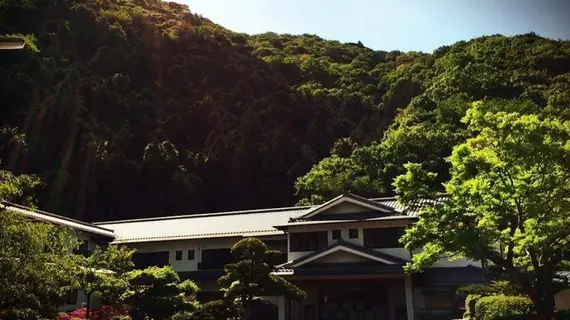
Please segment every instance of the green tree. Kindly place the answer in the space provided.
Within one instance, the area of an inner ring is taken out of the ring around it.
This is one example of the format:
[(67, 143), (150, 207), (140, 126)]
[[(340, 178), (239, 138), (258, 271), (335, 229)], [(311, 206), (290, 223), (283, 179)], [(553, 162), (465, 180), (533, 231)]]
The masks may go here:
[(254, 238), (246, 238), (236, 243), (231, 249), (235, 262), (225, 266), (225, 270), (226, 274), (219, 279), (220, 284), (224, 285), (225, 300), (233, 302), (233, 306), (236, 310), (242, 320), (251, 320), (251, 303), (257, 297), (263, 296), (282, 295), (290, 299), (296, 300), (300, 300), (305, 297), (305, 293), (295, 286), (277, 275), (272, 274), (273, 266), (270, 262), (274, 256), (281, 253), (275, 250), (270, 250), (261, 240)]
[(92, 296), (96, 296), (109, 303), (116, 304), (122, 299), (128, 289), (128, 283), (123, 275), (134, 266), (132, 260), (133, 250), (123, 246), (110, 245), (104, 248), (100, 247), (96, 247), (94, 251), (86, 257), (82, 256), (79, 259), (77, 271), (76, 275), (77, 287), (85, 293), (86, 297), (86, 317), (89, 318), (91, 309), (91, 302)]
[(443, 197), (431, 186), (436, 174), (424, 170), (419, 164), (406, 164), (407, 173), (398, 177), (395, 181), (399, 201), (412, 207), (417, 206), (417, 199), (431, 199), (433, 204), (422, 209), (419, 222), (409, 229), (403, 239), (409, 250), (423, 249), (415, 255), (407, 270), (418, 270), (433, 263), (443, 255), (450, 257), (464, 257), (487, 263), (512, 281), (531, 297), (539, 314), (547, 318), (553, 315), (555, 286), (554, 280), (570, 253), (570, 165), (570, 123), (550, 118), (544, 119), (536, 115), (522, 115), (516, 112), (489, 112), (483, 103), (474, 103), (463, 120), (474, 136), (454, 148), (450, 159), (450, 179), (444, 185), (447, 196)]
[[(57, 307), (63, 302), (62, 298), (65, 292), (71, 288), (73, 281), (73, 272), (75, 265), (75, 259), (68, 253), (76, 244), (69, 230), (49, 224), (41, 223), (31, 223), (28, 219), (17, 213), (6, 209), (3, 202), (0, 207), (0, 319), (28, 320), (54, 317), (57, 311)], [(18, 201), (31, 205), (33, 201), (30, 192), (39, 184), (39, 180), (32, 176), (17, 176), (5, 171), (0, 171), (0, 199)]]
[(128, 272), (125, 276), (129, 283), (129, 290), (125, 296), (125, 302), (131, 306), (131, 315), (134, 320), (151, 319), (158, 320), (167, 319), (178, 313), (195, 310), (197, 306), (195, 296), (199, 289), (195, 283), (189, 280), (181, 281), (175, 270), (170, 266), (164, 267), (151, 267), (144, 270), (135, 270)]

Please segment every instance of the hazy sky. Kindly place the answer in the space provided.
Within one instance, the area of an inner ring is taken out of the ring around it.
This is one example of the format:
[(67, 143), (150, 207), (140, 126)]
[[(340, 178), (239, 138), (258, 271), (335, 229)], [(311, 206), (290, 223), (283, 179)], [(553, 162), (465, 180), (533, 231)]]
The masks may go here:
[(260, 33), (268, 31), (296, 34), (309, 33), (318, 35), (324, 38), (348, 42), (360, 41), (366, 45), (375, 49), (392, 50), (417, 50), (430, 52), (438, 47), (479, 36), (499, 33), (509, 35), (533, 31), (543, 36), (558, 39), (570, 39), (570, 0), (362, 0), (175, 0), (189, 5), (192, 12), (200, 14), (225, 27), (237, 32)]

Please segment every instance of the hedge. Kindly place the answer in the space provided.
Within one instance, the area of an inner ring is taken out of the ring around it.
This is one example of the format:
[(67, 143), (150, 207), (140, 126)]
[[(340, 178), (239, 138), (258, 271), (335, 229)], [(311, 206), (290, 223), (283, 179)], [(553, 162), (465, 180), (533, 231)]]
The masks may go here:
[(495, 296), (480, 297), (475, 304), (475, 314), (477, 320), (497, 320), (519, 315), (527, 315), (532, 314), (534, 310), (532, 301), (528, 297), (516, 296), (495, 295)]
[(470, 294), (466, 297), (465, 302), (465, 311), (464, 318), (475, 319), (475, 305), (478, 300), (483, 297), (481, 294)]

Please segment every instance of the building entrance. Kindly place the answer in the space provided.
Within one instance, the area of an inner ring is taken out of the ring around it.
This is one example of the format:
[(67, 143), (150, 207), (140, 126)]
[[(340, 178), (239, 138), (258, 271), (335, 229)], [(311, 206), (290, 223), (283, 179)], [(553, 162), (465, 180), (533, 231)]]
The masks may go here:
[(365, 320), (388, 319), (388, 308), (386, 287), (378, 284), (372, 285), (355, 285), (344, 284), (340, 285), (330, 285), (319, 287), (319, 301), (318, 320)]

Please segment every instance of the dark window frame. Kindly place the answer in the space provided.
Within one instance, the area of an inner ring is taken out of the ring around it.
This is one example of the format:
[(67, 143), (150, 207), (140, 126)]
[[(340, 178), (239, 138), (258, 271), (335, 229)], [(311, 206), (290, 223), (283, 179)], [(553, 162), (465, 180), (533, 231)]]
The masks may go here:
[(195, 260), (195, 251), (194, 249), (191, 249), (187, 250), (187, 260)]
[(133, 256), (133, 261), (137, 269), (144, 269), (152, 266), (156, 266), (160, 267), (169, 265), (169, 261), (170, 253), (169, 251), (158, 251), (156, 252), (136, 252)]
[(306, 232), (290, 233), (290, 252), (296, 252), (314, 251), (326, 248), (328, 245), (328, 231), (317, 231), (313, 232)]
[(183, 257), (183, 251), (181, 250), (176, 250), (175, 253), (175, 260), (177, 261), (181, 261)]
[[(349, 238), (352, 239), (358, 239), (359, 237), (359, 233), (358, 229), (349, 229)], [(355, 231), (355, 235), (354, 233)]]
[(333, 230), (332, 231), (332, 235), (331, 235), (333, 240), (341, 240), (342, 238), (342, 230), (340, 229), (335, 229)]
[(67, 292), (65, 297), (66, 301), (66, 304), (71, 305), (75, 305), (77, 304), (78, 296), (78, 289), (72, 289), (68, 291)]
[(384, 228), (373, 228), (363, 229), (363, 244), (365, 247), (378, 249), (383, 248), (401, 248), (404, 246), (398, 242), (405, 231), (405, 227), (386, 227)]

